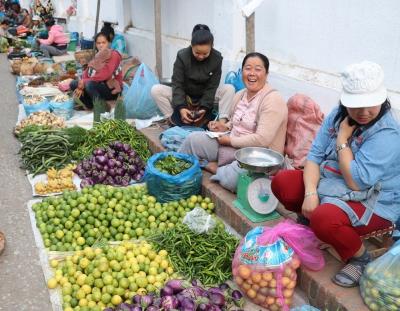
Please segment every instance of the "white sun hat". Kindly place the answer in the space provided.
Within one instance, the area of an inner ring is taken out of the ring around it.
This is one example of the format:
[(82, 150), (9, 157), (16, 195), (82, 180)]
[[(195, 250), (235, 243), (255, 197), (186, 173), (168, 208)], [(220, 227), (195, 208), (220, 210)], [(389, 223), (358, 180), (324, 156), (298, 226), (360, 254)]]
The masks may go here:
[(384, 75), (383, 70), (379, 64), (367, 61), (354, 64), (347, 66), (341, 74), (343, 89), (340, 100), (345, 107), (352, 108), (357, 108), (377, 106), (383, 103), (387, 98), (387, 90), (384, 85)]

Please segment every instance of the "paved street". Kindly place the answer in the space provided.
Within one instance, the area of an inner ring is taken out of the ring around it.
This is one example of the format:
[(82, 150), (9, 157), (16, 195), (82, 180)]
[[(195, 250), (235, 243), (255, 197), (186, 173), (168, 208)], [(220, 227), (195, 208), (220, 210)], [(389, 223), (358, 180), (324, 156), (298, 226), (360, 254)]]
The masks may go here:
[(45, 311), (52, 310), (49, 297), (32, 232), (29, 216), (25, 204), (32, 198), (30, 186), (23, 172), (19, 167), (17, 154), (18, 150), (18, 142), (12, 134), (17, 118), (17, 104), (15, 90), (15, 77), (9, 73), (9, 64), (5, 54), (0, 54), (0, 146), (0, 230), (5, 233), (7, 241), (6, 249), (0, 257), (0, 310), (15, 311), (27, 310), (32, 311)]

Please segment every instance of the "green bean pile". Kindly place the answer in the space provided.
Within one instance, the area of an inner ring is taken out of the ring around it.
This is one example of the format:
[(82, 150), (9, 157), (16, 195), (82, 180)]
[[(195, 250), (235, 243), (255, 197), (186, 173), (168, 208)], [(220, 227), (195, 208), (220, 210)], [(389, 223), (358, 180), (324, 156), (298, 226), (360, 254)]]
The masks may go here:
[(69, 141), (69, 136), (65, 132), (58, 130), (43, 129), (35, 131), (27, 132), (20, 136), (19, 138), (22, 145), (19, 153), (21, 157), (22, 168), (26, 169), (34, 175), (45, 173), (48, 169), (53, 168), (59, 169), (70, 163), (72, 159), (71, 150), (72, 145)]
[(158, 250), (163, 249), (167, 250), (172, 264), (175, 270), (182, 274), (190, 280), (199, 279), (203, 285), (208, 286), (218, 284), (232, 278), (231, 269), (232, 259), (239, 243), (238, 239), (226, 232), (222, 226), (216, 226), (212, 231), (207, 234), (198, 234), (192, 231), (185, 225), (177, 225), (176, 227), (168, 229), (160, 234), (155, 234), (150, 238)]
[(147, 161), (151, 154), (149, 148), (147, 140), (144, 135), (135, 129), (125, 121), (121, 120), (108, 120), (100, 123), (96, 123), (94, 127), (87, 132), (85, 142), (73, 153), (74, 159), (81, 160), (91, 155), (96, 148), (108, 146), (110, 142), (117, 141), (128, 144), (138, 153), (142, 160)]

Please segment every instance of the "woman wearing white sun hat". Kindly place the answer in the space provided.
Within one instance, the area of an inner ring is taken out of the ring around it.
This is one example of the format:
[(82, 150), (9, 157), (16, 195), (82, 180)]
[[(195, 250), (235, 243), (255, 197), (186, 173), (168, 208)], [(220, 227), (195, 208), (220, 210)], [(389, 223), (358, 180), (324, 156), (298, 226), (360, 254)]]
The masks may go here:
[(319, 239), (333, 247), (347, 265), (332, 278), (333, 282), (344, 287), (357, 286), (366, 265), (371, 259), (359, 237), (368, 233), (391, 226), (400, 217), (400, 127), (392, 114), (390, 104), (387, 98), (387, 91), (383, 84), (384, 76), (382, 68), (377, 64), (368, 61), (348, 66), (342, 74), (343, 89), (339, 106), (325, 119), (311, 148), (304, 171), (280, 171), (274, 179), (271, 186), (275, 195), (286, 208), (299, 214), (299, 218), (306, 217), (311, 227)]

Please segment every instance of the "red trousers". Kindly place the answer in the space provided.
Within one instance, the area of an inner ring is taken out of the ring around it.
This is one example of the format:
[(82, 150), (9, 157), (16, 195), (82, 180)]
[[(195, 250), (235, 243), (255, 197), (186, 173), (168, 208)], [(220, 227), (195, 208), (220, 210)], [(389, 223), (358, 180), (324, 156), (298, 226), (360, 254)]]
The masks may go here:
[[(346, 213), (336, 205), (326, 203), (318, 206), (312, 213), (310, 217), (310, 227), (318, 238), (322, 241), (333, 246), (344, 261), (350, 259), (360, 248), (362, 244), (360, 236), (364, 235), (373, 231), (386, 228), (390, 226), (391, 222), (380, 217), (374, 214), (367, 226), (360, 226), (354, 227)], [(278, 200), (283, 204), (286, 209), (300, 214), (304, 196), (303, 170), (282, 170), (273, 178), (271, 186), (272, 191)], [(347, 202), (359, 217), (364, 213), (365, 208), (360, 202)]]

